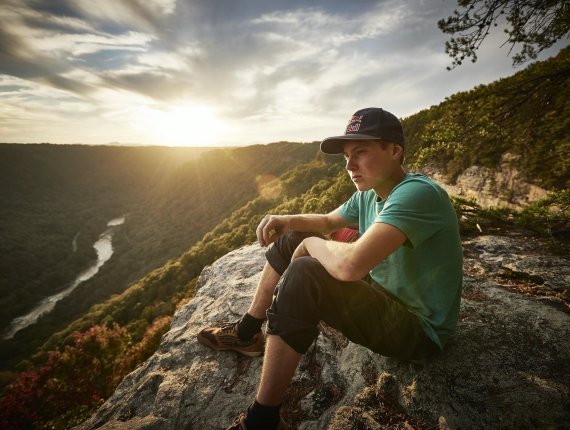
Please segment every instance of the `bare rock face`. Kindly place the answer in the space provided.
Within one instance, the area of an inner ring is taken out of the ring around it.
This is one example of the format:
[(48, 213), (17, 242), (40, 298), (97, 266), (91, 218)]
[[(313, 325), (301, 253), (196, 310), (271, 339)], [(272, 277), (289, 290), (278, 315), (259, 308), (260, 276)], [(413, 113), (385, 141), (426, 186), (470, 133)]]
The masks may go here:
[(454, 184), (449, 184), (444, 176), (439, 171), (429, 168), (422, 169), (429, 176), (433, 178), (446, 189), (449, 194), (475, 199), (481, 207), (504, 206), (516, 208), (522, 208), (528, 204), (546, 197), (547, 191), (523, 179), (518, 170), (514, 167), (513, 161), (518, 157), (512, 154), (504, 153), (500, 165), (495, 169), (475, 165), (468, 168), (459, 175)]
[[(433, 359), (409, 362), (385, 358), (349, 341), (337, 332), (323, 325), (319, 336), (301, 362), (282, 409), (283, 417), (293, 429), (349, 429), (420, 428), (459, 429), (486, 428), (570, 428), (570, 324), (569, 307), (570, 271), (567, 259), (546, 254), (541, 243), (534, 238), (482, 236), (465, 242), (465, 284), (458, 332), (443, 353)], [(225, 429), (236, 415), (245, 410), (256, 394), (263, 358), (244, 358), (233, 352), (216, 353), (197, 343), (196, 335), (202, 327), (216, 322), (238, 319), (247, 309), (264, 263), (263, 250), (255, 244), (229, 253), (202, 271), (196, 296), (176, 313), (170, 330), (164, 337), (158, 351), (125, 379), (95, 415), (76, 429), (138, 429), (142, 430)]]

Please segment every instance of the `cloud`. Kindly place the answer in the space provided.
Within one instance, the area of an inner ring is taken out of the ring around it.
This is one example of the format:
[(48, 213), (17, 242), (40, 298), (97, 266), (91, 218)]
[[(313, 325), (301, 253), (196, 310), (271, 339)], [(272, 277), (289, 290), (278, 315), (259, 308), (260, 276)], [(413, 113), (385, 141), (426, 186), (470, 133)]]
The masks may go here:
[(151, 69), (156, 69), (179, 70), (177, 71), (187, 70), (188, 64), (185, 60), (185, 56), (177, 53), (159, 52), (152, 53), (145, 53), (137, 56), (137, 62), (142, 65), (146, 65)]
[(109, 73), (101, 75), (102, 82), (108, 87), (117, 89), (126, 90), (147, 96), (157, 101), (173, 101), (186, 96), (192, 90), (192, 83), (182, 78), (173, 79), (171, 75), (165, 73), (153, 72), (127, 73)]
[[(67, 92), (55, 89), (37, 82), (4, 75), (0, 77), (0, 134), (3, 142), (20, 142), (33, 141), (40, 142), (49, 141), (53, 131), (62, 137), (66, 132), (70, 134), (66, 139), (73, 138), (75, 123), (85, 126), (84, 120), (97, 117), (97, 109), (89, 102), (77, 96), (70, 96)], [(57, 143), (58, 140), (50, 140)], [(59, 140), (65, 142), (70, 140)]]
[(119, 35), (78, 34), (53, 34), (42, 38), (35, 41), (34, 46), (36, 50), (45, 53), (50, 53), (65, 58), (70, 55), (73, 57), (80, 57), (86, 54), (90, 54), (104, 50), (131, 51), (146, 52), (147, 46), (152, 39), (150, 35), (134, 32), (129, 32)]
[(163, 30), (163, 18), (175, 12), (176, 0), (124, 0), (120, 1), (112, 0), (99, 0), (95, 1), (87, 0), (70, 0), (69, 5), (77, 11), (80, 15), (91, 18), (97, 22), (105, 24), (114, 23), (120, 26), (134, 27), (143, 30), (151, 31), (156, 34), (161, 34)]
[(51, 58), (41, 55), (34, 55), (35, 51), (24, 41), (16, 36), (5, 30), (0, 28), (0, 72), (9, 75), (29, 79), (42, 81), (56, 88), (72, 91), (79, 94), (87, 95), (94, 89), (90, 86), (85, 84), (62, 76), (61, 74), (68, 70), (68, 67)]
[[(121, 2), (102, 1), (93, 6), (92, 2), (77, 0), (66, 4), (78, 14), (72, 17), (52, 17), (46, 21), (67, 28), (67, 32), (55, 32), (54, 27), (35, 29), (43, 37), (31, 39), (36, 59), (46, 53), (63, 59), (57, 70), (68, 70), (74, 67), (90, 67), (94, 62), (102, 59), (101, 51), (118, 51), (124, 62), (104, 71), (91, 70), (100, 76), (102, 85), (108, 85), (113, 88), (135, 92), (163, 101), (179, 99), (181, 95), (191, 95), (200, 101), (219, 102), (236, 93), (231, 111), (233, 116), (245, 114), (254, 115), (275, 108), (299, 109), (303, 100), (282, 97), (282, 88), (296, 82), (307, 89), (323, 74), (329, 76), (325, 89), (334, 86), (331, 74), (326, 72), (340, 61), (350, 60), (354, 55), (342, 48), (366, 39), (374, 39), (397, 25), (403, 15), (400, 9), (392, 9), (387, 16), (381, 7), (374, 12), (350, 17), (316, 8), (275, 11), (239, 22), (230, 22), (212, 39), (197, 41), (187, 38), (186, 47), (174, 49), (160, 48), (162, 40), (159, 35), (134, 31), (112, 34), (97, 30), (95, 24), (109, 21), (140, 28), (158, 28), (174, 10), (172, 2), (143, 4), (135, 1)], [(85, 88), (60, 77), (46, 76), (44, 81), (58, 87), (85, 93)], [(349, 77), (353, 80), (363, 73), (354, 71), (336, 79), (343, 84)], [(241, 77), (245, 69), (250, 74), (249, 89), (244, 91)], [(95, 19), (89, 25), (85, 21), (88, 17)], [(38, 13), (32, 11), (27, 15), (37, 17)], [(76, 29), (84, 29), (85, 33), (76, 33)], [(232, 34), (240, 26), (243, 31)], [(132, 55), (123, 55), (128, 50)]]
[[(184, 106), (209, 108), (222, 121), (232, 125), (232, 141), (224, 140), (223, 144), (263, 142), (285, 139), (298, 140), (317, 140), (330, 130), (338, 131), (349, 113), (364, 106), (380, 105), (400, 116), (406, 116), (439, 102), (452, 93), (512, 73), (509, 60), (498, 50), (481, 52), (480, 62), (449, 73), (444, 68), (451, 62), (443, 52), (446, 37), (437, 27), (437, 20), (450, 14), (456, 6), (453, 2), (418, 0), (363, 0), (348, 2), (339, 0), (291, 1), (262, 0), (201, 2), (168, 0), (53, 0), (48, 2), (33, 0), (4, 0), (0, 16), (0, 141), (5, 139), (7, 129), (23, 132), (26, 119), (36, 124), (21, 135), (30, 138), (33, 129), (41, 137), (34, 140), (63, 139), (64, 133), (56, 128), (64, 124), (76, 141), (97, 142), (146, 139), (140, 131), (141, 113), (150, 109), (169, 113), (175, 104), (184, 113)], [(497, 39), (490, 39), (489, 47), (497, 43)], [(72, 126), (65, 119), (76, 119)]]
[[(89, 60), (84, 57), (104, 51), (123, 51), (146, 52), (154, 37), (150, 34), (132, 31), (127, 31), (117, 34), (111, 34), (97, 29), (90, 23), (78, 16), (56, 16), (45, 10), (36, 10), (26, 7), (23, 2), (11, 0), (0, 12), (0, 18), (5, 23), (0, 30), (0, 73), (33, 80), (48, 86), (83, 96), (89, 96), (96, 90), (99, 83), (96, 79), (90, 79), (90, 83), (70, 77), (75, 70), (89, 69)], [(98, 75), (97, 66), (91, 70), (91, 77)], [(134, 3), (130, 2), (130, 7), (135, 7)]]
[(347, 16), (340, 13), (328, 13), (318, 8), (306, 8), (293, 11), (277, 11), (262, 15), (249, 21), (250, 31), (247, 36), (256, 41), (256, 55), (251, 55), (244, 70), (237, 63), (234, 75), (237, 81), (235, 98), (232, 102), (231, 114), (235, 116), (244, 115), (247, 111), (251, 117), (265, 112), (302, 112), (309, 109), (315, 112), (325, 112), (339, 105), (339, 101), (350, 102), (375, 89), (361, 86), (362, 78), (373, 75), (385, 76), (384, 70), (393, 71), (394, 67), (389, 64), (378, 63), (377, 58), (370, 59), (370, 46), (364, 52), (358, 44), (374, 41), (398, 27), (409, 13), (402, 7), (387, 8), (385, 4), (364, 14)]
[(409, 14), (409, 10), (403, 4), (385, 3), (380, 2), (373, 10), (368, 10), (364, 13), (347, 16), (343, 14), (328, 13), (317, 8), (299, 9), (295, 11), (276, 11), (251, 20), (251, 25), (267, 25), (273, 32), (286, 33), (298, 40), (307, 43), (319, 42), (321, 48), (340, 46), (366, 39), (373, 39), (391, 32), (400, 27)]

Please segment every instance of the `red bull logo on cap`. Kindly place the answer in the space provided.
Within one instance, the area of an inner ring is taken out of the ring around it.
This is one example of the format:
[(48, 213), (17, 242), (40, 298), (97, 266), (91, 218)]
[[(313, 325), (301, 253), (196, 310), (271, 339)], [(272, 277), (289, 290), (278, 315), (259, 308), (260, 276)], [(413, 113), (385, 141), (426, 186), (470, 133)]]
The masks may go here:
[(357, 132), (359, 129), (364, 115), (353, 115), (349, 121), (346, 129), (345, 134), (347, 134), (353, 132)]

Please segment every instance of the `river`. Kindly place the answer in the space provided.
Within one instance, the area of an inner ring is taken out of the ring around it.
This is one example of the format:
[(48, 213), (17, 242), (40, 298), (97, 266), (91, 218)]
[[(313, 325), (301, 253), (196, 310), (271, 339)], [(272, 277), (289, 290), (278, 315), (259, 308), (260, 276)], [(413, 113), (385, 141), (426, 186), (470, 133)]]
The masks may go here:
[[(97, 260), (88, 268), (79, 274), (75, 280), (65, 289), (40, 301), (37, 306), (25, 315), (15, 318), (1, 336), (5, 340), (12, 338), (19, 331), (37, 321), (39, 317), (52, 311), (57, 302), (70, 294), (76, 287), (94, 276), (100, 269), (111, 257), (113, 253), (112, 238), (115, 227), (121, 225), (125, 222), (125, 216), (110, 220), (107, 224), (108, 229), (100, 236), (93, 246), (97, 254)], [(75, 246), (76, 237), (72, 244)]]

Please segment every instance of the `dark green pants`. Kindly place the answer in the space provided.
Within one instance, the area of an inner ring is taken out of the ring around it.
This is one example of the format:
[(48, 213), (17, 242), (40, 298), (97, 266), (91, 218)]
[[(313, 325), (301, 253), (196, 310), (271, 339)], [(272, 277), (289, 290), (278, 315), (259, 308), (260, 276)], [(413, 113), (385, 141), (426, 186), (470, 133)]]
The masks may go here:
[(266, 253), (268, 263), (282, 276), (277, 286), (273, 302), (268, 312), (268, 334), (278, 335), (297, 352), (304, 354), (318, 335), (317, 326), (320, 320), (343, 333), (348, 339), (382, 355), (409, 360), (427, 357), (438, 352), (439, 348), (424, 332), (417, 317), (411, 313), (399, 301), (380, 286), (369, 280), (345, 282), (333, 278), (315, 258), (309, 257), (298, 258), (291, 262), (291, 255), (301, 241), (312, 234), (291, 232), (274, 243)]

